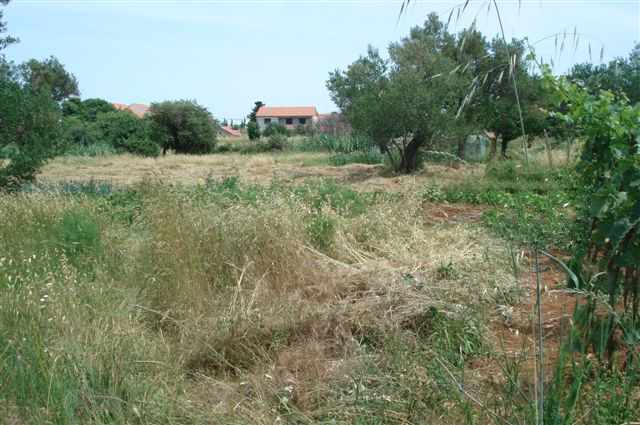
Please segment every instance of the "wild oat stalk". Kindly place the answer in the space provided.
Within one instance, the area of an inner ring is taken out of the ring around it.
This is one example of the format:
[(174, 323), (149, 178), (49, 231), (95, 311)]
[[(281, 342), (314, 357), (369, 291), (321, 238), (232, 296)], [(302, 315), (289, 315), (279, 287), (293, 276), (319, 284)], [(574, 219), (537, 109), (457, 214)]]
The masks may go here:
[(536, 286), (536, 323), (537, 327), (536, 331), (537, 335), (536, 364), (536, 382), (536, 390), (537, 412), (536, 416), (538, 425), (543, 425), (544, 421), (544, 370), (543, 363), (544, 359), (543, 342), (544, 337), (543, 332), (542, 301), (541, 295), (540, 274), (539, 251), (536, 247), (535, 252), (535, 264)]

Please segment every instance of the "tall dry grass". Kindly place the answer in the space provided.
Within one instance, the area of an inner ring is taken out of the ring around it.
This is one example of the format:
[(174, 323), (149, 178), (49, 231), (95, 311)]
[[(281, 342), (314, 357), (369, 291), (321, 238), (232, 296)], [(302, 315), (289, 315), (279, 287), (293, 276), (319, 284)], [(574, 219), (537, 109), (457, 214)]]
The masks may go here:
[[(235, 185), (187, 188), (144, 183), (123, 194), (76, 196), (60, 194), (23, 194), (0, 198), (0, 253), (0, 339), (7, 348), (2, 354), (0, 409), (28, 423), (237, 423), (318, 422), (329, 416), (343, 424), (357, 419), (357, 411), (339, 409), (353, 372), (405, 349), (386, 347), (399, 334), (404, 342), (428, 338), (434, 310), (442, 320), (466, 320), (470, 310), (493, 309), (501, 294), (518, 290), (501, 245), (477, 226), (448, 223), (433, 224), (417, 197), (367, 197), (339, 186), (318, 184), (302, 190), (278, 186), (255, 194), (248, 188)], [(435, 418), (438, 407), (430, 406)]]

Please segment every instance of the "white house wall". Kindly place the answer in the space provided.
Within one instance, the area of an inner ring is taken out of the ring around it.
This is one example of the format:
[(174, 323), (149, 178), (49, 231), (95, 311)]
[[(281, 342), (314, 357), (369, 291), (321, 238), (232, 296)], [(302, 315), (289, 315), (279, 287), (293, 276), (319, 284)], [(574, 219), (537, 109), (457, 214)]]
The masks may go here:
[(305, 124), (313, 122), (313, 123), (317, 122), (317, 117), (313, 117), (309, 116), (310, 117), (289, 117), (293, 120), (292, 124), (286, 124), (286, 117), (257, 117), (257, 123), (260, 129), (262, 130), (268, 125), (265, 121), (265, 119), (271, 119), (270, 124), (278, 123), (284, 125), (288, 127), (293, 128), (299, 125), (305, 125), (300, 123), (300, 118), (306, 119)]

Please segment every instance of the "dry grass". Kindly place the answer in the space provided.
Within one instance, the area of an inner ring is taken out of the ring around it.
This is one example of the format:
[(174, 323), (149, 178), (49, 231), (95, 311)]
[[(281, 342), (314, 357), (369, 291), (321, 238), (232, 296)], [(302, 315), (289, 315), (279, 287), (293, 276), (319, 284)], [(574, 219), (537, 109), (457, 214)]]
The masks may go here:
[[(144, 194), (143, 216), (132, 227), (117, 220), (98, 202), (55, 195), (23, 195), (4, 198), (0, 204), (2, 215), (11, 219), (2, 223), (3, 247), (11, 261), (26, 261), (34, 251), (33, 266), (18, 269), (4, 265), (4, 278), (19, 279), (22, 285), (0, 295), (4, 313), (27, 317), (29, 323), (48, 329), (43, 343), (48, 353), (41, 366), (46, 377), (68, 382), (64, 394), (83, 393), (74, 410), (83, 423), (104, 423), (100, 411), (109, 410), (115, 423), (126, 423), (140, 415), (143, 423), (278, 423), (284, 416), (308, 424), (329, 413), (346, 424), (356, 417), (341, 414), (337, 388), (349, 388), (349, 375), (376, 356), (384, 356), (384, 340), (399, 333), (419, 340), (432, 307), (453, 320), (463, 319), (469, 308), (492, 310), (500, 294), (514, 291), (518, 284), (510, 274), (502, 244), (476, 226), (439, 219), (436, 224), (426, 218), (421, 200), (408, 196), (400, 203), (386, 199), (371, 205), (362, 214), (346, 215), (326, 205), (320, 212), (285, 191), (254, 203), (225, 204), (199, 199), (165, 186), (140, 187)], [(102, 250), (72, 258), (54, 247), (44, 249), (41, 241), (59, 237), (51, 231), (68, 211), (81, 211), (100, 226)], [(330, 248), (314, 248), (307, 227), (319, 213), (333, 223)], [(43, 396), (47, 406), (22, 414), (34, 422), (54, 420), (64, 407), (62, 399)], [(6, 322), (0, 326), (0, 337), (10, 338), (17, 331)], [(77, 378), (86, 374), (104, 376), (106, 385)], [(274, 159), (254, 158), (254, 167), (273, 167)], [(44, 281), (41, 272), (53, 261), (57, 265)], [(18, 238), (15, 229), (28, 230), (27, 239)], [(69, 356), (66, 365), (58, 365), (60, 356)], [(36, 336), (25, 331), (30, 345)], [(88, 261), (99, 254), (98, 262)], [(37, 396), (29, 402), (38, 405)]]
[(163, 181), (188, 184), (201, 183), (207, 179), (234, 175), (239, 176), (245, 181), (262, 183), (269, 182), (274, 178), (286, 180), (295, 176), (295, 172), (301, 169), (303, 159), (324, 157), (328, 154), (314, 153), (316, 154), (258, 154), (249, 156), (238, 154), (194, 155), (169, 155), (157, 158), (145, 158), (129, 155), (120, 155), (100, 157), (59, 157), (49, 162), (43, 169), (38, 181), (47, 182), (102, 180), (118, 184), (130, 184), (149, 179), (158, 179)]
[(37, 180), (42, 183), (56, 183), (70, 181), (80, 182), (93, 180), (110, 182), (116, 185), (129, 185), (151, 179), (167, 183), (194, 184), (202, 183), (209, 179), (218, 179), (230, 176), (238, 176), (244, 182), (262, 184), (269, 184), (273, 181), (300, 183), (310, 179), (331, 178), (362, 191), (372, 191), (377, 190), (411, 192), (420, 189), (427, 183), (441, 186), (460, 182), (470, 178), (480, 178), (484, 172), (484, 165), (472, 165), (456, 168), (430, 164), (422, 171), (413, 175), (389, 176), (389, 172), (379, 165), (351, 164), (339, 167), (325, 166), (309, 166), (304, 164), (328, 158), (331, 154), (323, 153), (267, 153), (251, 155), (233, 154), (198, 155), (169, 155), (157, 158), (143, 158), (130, 155), (121, 155), (101, 157), (59, 157), (52, 160), (43, 168)]

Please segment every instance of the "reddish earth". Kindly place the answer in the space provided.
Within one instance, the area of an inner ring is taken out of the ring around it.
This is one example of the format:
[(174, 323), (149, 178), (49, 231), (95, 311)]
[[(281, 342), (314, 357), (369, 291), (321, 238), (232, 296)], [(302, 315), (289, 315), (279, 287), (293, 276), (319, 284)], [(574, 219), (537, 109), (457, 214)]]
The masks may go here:
[(486, 206), (469, 204), (461, 204), (424, 203), (423, 207), (425, 224), (433, 224), (447, 222), (457, 223), (468, 222), (478, 222), (487, 208)]
[[(521, 378), (527, 383), (533, 385), (535, 374), (535, 344), (537, 329), (535, 329), (536, 275), (533, 271), (533, 253), (528, 252), (524, 254), (527, 272), (523, 274), (520, 280), (526, 292), (522, 303), (514, 305), (509, 315), (497, 313), (490, 323), (491, 337), (494, 347), (502, 359), (486, 359), (475, 362), (471, 367), (483, 369), (484, 376), (493, 376), (492, 380), (498, 383), (503, 380), (502, 369), (497, 362), (506, 358), (519, 361), (521, 368)], [(566, 276), (552, 260), (540, 255), (540, 284), (542, 293), (543, 343), (545, 377), (551, 377), (550, 371), (556, 363), (561, 342), (569, 330), (569, 323), (575, 307), (576, 299), (574, 295), (566, 292)]]

